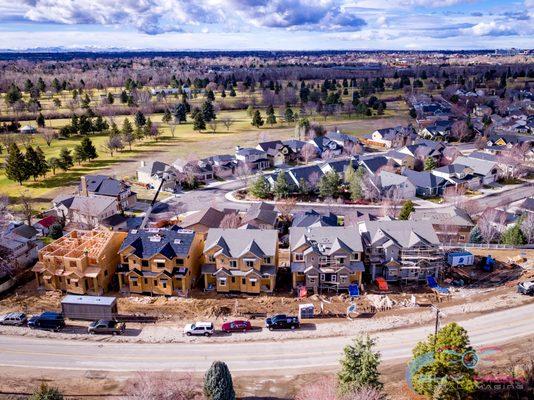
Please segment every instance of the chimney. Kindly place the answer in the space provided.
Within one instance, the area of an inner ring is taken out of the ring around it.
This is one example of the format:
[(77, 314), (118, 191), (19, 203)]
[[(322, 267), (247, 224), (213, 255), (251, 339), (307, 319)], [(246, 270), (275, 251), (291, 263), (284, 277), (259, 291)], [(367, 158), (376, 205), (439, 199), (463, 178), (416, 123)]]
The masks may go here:
[(86, 180), (86, 176), (82, 176), (81, 178), (81, 182), (80, 195), (84, 196), (88, 196), (87, 184)]
[(143, 159), (141, 162), (140, 160), (140, 165), (141, 167), (145, 167), (146, 165), (145, 161)]

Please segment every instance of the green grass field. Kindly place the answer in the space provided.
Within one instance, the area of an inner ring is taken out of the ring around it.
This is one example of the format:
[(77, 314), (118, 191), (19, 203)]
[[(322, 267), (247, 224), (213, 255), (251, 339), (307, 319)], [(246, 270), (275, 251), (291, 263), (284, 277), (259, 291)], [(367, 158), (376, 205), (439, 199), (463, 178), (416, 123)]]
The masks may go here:
[[(218, 126), (214, 134), (207, 125), (207, 130), (199, 133), (193, 130), (191, 121), (176, 126), (173, 137), (170, 126), (161, 122), (162, 114), (146, 115), (159, 124), (161, 135), (155, 140), (151, 138), (134, 143), (131, 150), (127, 147), (111, 156), (104, 150), (103, 145), (107, 138), (105, 134), (89, 135), (100, 156), (95, 160), (77, 165), (67, 172), (61, 171), (49, 172), (47, 176), (36, 181), (30, 180), (21, 185), (8, 179), (0, 169), (0, 194), (7, 194), (14, 204), (21, 191), (25, 191), (35, 199), (37, 209), (41, 210), (49, 208), (51, 199), (56, 195), (74, 186), (81, 176), (102, 171), (120, 178), (133, 178), (139, 160), (156, 159), (170, 163), (179, 157), (203, 157), (215, 154), (233, 153), (236, 145), (247, 146), (255, 146), (260, 140), (285, 139), (293, 136), (294, 124), (286, 124), (283, 120), (284, 107), (276, 109), (278, 123), (272, 126), (264, 125), (260, 130), (251, 126), (251, 119), (245, 110), (220, 111), (217, 115)], [(403, 102), (390, 102), (383, 116), (333, 115), (326, 118), (316, 114), (308, 118), (333, 128), (339, 123), (345, 133), (360, 135), (374, 131), (373, 120), (407, 115), (407, 105)], [(49, 147), (40, 135), (36, 133), (32, 140), (32, 146), (40, 146), (47, 159), (58, 156), (63, 146), (71, 150), (82, 140), (80, 136), (54, 140)], [(71, 93), (66, 91), (53, 95), (45, 94), (40, 100), (43, 110), (69, 111), (66, 105), (72, 97)], [(218, 90), (216, 96), (216, 101), (234, 102), (255, 96), (261, 96), (260, 92), (249, 94), (238, 93), (234, 99), (228, 96), (222, 99)], [(104, 90), (90, 90), (90, 95), (95, 105), (103, 93), (120, 93), (121, 88), (111, 88)], [(69, 123), (71, 119), (46, 119), (46, 126), (57, 129)], [(120, 115), (112, 118), (120, 128), (125, 118), (129, 118), (133, 124), (134, 120), (133, 115)], [(3, 98), (0, 101), (0, 112), (15, 117), (14, 111), (7, 107)], [(229, 129), (222, 124), (222, 120), (227, 117), (235, 121)], [(204, 101), (204, 95), (190, 100), (191, 105), (199, 104)], [(58, 109), (54, 108), (53, 98), (59, 98), (63, 105)], [(34, 120), (20, 120), (21, 125), (29, 124), (36, 125)], [(4, 161), (6, 155), (4, 151), (0, 156), (0, 164)], [(344, 97), (343, 101), (349, 101), (352, 95), (350, 90), (349, 95)], [(171, 103), (175, 101), (174, 97), (168, 97)], [(265, 121), (265, 110), (261, 110), (262, 115)], [(77, 110), (78, 116), (84, 111)], [(295, 106), (294, 111), (299, 112)]]

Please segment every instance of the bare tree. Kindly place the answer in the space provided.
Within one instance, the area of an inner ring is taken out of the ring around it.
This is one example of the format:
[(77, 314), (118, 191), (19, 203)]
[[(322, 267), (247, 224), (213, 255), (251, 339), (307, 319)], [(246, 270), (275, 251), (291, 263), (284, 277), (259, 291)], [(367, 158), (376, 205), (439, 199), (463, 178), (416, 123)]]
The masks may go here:
[(457, 157), (461, 155), (460, 151), (455, 147), (449, 146), (448, 146), (443, 150), (443, 155), (441, 161), (442, 166), (449, 165), (453, 163)]
[(453, 205), (457, 206), (465, 201), (465, 196), (466, 190), (465, 186), (461, 185), (453, 185), (446, 187), (443, 194), (443, 198), (448, 202)]
[(290, 221), (292, 213), (296, 206), (297, 201), (295, 197), (292, 197), (288, 198), (282, 199), (276, 202), (276, 207), (280, 213), (282, 218), (287, 221)]
[(232, 213), (227, 213), (223, 218), (220, 223), (220, 228), (227, 229), (233, 229), (238, 228), (241, 224), (241, 218), (237, 212), (230, 212)]
[(521, 225), (521, 230), (523, 233), (528, 244), (533, 244), (534, 242), (534, 213), (530, 212), (527, 212), (523, 217), (523, 219)]
[(321, 178), (318, 172), (316, 171), (310, 174), (308, 178), (308, 184), (310, 185), (310, 189), (315, 190), (317, 189), (319, 183)]
[(469, 136), (470, 132), (466, 122), (464, 121), (459, 120), (459, 121), (454, 122), (451, 128), (451, 133), (452, 137), (460, 141), (464, 140)]
[(24, 217), (26, 220), (28, 226), (31, 226), (31, 219), (33, 215), (34, 211), (33, 204), (34, 200), (33, 199), (29, 194), (29, 190), (22, 190), (24, 191), (20, 191), (19, 202), (19, 203), (21, 207), (21, 212)]
[(252, 173), (252, 170), (249, 164), (242, 162), (237, 167), (235, 171), (235, 174), (240, 181), (246, 186), (248, 186), (248, 183)]
[(487, 138), (483, 136), (477, 136), (474, 142), (474, 145), (476, 149), (481, 150), (485, 148), (487, 144)]
[(221, 121), (226, 128), (228, 132), (229, 131), (231, 126), (234, 124), (235, 120), (233, 118), (229, 117), (223, 117)]
[(397, 187), (393, 187), (386, 191), (387, 192), (383, 195), (382, 202), (382, 206), (383, 216), (388, 216), (392, 218), (396, 218), (404, 199), (403, 200), (402, 191)]
[(309, 161), (317, 156), (317, 152), (315, 146), (309, 143), (308, 143), (304, 145), (300, 151), (300, 156), (303, 160), (307, 165)]
[(482, 213), (477, 222), (477, 226), (483, 239), (484, 239), (487, 244), (489, 244), (498, 238), (500, 234), (506, 217), (505, 213), (499, 210), (492, 208), (488, 208)]
[(200, 400), (203, 398), (201, 389), (190, 374), (179, 376), (172, 373), (154, 373), (146, 372), (141, 372), (126, 385), (127, 389), (125, 399), (130, 400)]
[(58, 135), (54, 129), (46, 128), (42, 128), (41, 131), (42, 132), (41, 135), (47, 146), (50, 146), (53, 140), (57, 139)]
[(108, 152), (110, 154), (111, 158), (115, 152), (120, 150), (124, 148), (124, 145), (120, 136), (116, 135), (115, 136), (111, 136), (106, 139), (106, 141), (102, 144), (102, 148), (104, 152)]
[(212, 132), (212, 134), (215, 134), (218, 126), (218, 121), (214, 119), (212, 119), (208, 124), (208, 126)]

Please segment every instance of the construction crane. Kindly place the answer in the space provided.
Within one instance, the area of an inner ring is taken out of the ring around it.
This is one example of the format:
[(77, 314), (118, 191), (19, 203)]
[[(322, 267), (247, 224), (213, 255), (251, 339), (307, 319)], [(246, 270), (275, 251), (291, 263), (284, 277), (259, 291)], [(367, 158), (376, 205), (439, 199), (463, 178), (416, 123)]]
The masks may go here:
[(139, 229), (144, 229), (149, 219), (155, 204), (156, 204), (157, 198), (160, 192), (162, 187), (166, 180), (166, 179), (162, 177), (161, 180), (160, 184), (156, 192), (154, 197), (149, 206), (145, 212), (145, 215)]

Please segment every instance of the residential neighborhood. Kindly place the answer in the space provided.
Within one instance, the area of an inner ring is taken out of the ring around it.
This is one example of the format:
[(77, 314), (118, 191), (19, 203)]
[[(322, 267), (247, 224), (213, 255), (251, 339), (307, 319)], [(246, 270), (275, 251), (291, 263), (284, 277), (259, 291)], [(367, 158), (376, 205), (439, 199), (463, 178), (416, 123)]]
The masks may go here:
[(225, 1), (75, 2), (58, 1), (0, 5), (5, 45), (0, 58), (0, 398), (16, 400), (108, 399), (143, 400), (406, 400), (533, 399), (534, 260), (534, 51), (528, 48), (533, 17), (527, 3), (457, 2), (267, 2)]

